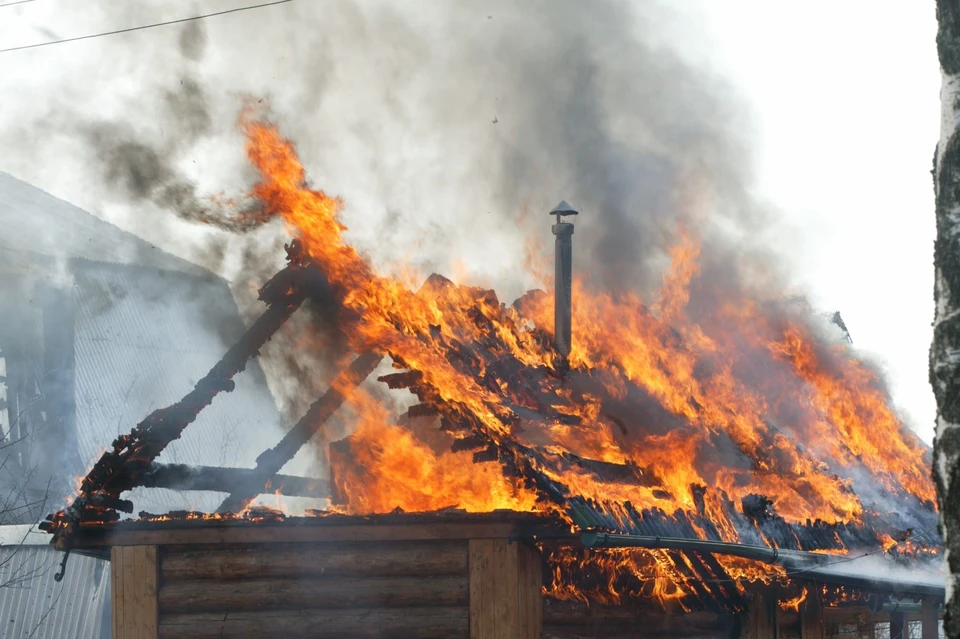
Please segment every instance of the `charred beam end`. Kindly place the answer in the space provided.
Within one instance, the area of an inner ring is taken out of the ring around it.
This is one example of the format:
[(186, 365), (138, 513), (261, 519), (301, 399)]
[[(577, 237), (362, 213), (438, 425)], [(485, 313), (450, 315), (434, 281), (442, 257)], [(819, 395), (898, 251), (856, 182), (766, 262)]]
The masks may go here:
[(133, 513), (134, 509), (132, 501), (118, 498), (100, 493), (95, 493), (90, 495), (87, 501), (88, 507), (113, 510), (126, 513)]
[(389, 374), (378, 377), (378, 381), (386, 384), (391, 389), (401, 389), (408, 388), (420, 382), (423, 378), (423, 374), (420, 371), (413, 370), (409, 371)]
[(311, 406), (304, 415), (274, 448), (267, 450), (258, 457), (256, 467), (253, 471), (248, 482), (237, 488), (224, 501), (218, 509), (218, 513), (240, 512), (259, 494), (263, 493), (267, 484), (321, 428), (326, 421), (336, 412), (349, 395), (351, 391), (368, 377), (384, 357), (376, 353), (366, 353), (359, 356), (335, 378), (327, 392)]
[(80, 495), (64, 510), (48, 516), (54, 536), (51, 544), (64, 549), (71, 547), (69, 539), (81, 514), (89, 503), (93, 493), (116, 496), (133, 487), (135, 476), (130, 467), (156, 458), (170, 442), (174, 440), (220, 392), (233, 389), (232, 378), (245, 369), (247, 363), (300, 306), (307, 294), (302, 283), (305, 271), (314, 269), (310, 266), (305, 266), (296, 244), (287, 247), (290, 263), (267, 283), (260, 292), (260, 299), (268, 304), (267, 310), (248, 328), (246, 332), (180, 402), (152, 413), (128, 434), (120, 437), (113, 442), (113, 450), (103, 455), (84, 480)]
[[(240, 486), (244, 486), (256, 480), (257, 475), (255, 469), (196, 466), (173, 464), (153, 464), (149, 472), (145, 473), (139, 480), (139, 486), (187, 490), (223, 492), (228, 493)], [(286, 496), (325, 499), (331, 494), (328, 480), (278, 474), (272, 478), (261, 494), (278, 494)]]

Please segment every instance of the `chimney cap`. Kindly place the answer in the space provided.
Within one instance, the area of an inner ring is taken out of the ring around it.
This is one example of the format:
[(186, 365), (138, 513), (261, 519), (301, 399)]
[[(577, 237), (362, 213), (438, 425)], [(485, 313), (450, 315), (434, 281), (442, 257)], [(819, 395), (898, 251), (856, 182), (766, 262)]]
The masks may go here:
[(551, 210), (549, 214), (558, 216), (558, 221), (563, 216), (574, 215), (578, 215), (578, 211), (575, 209), (568, 203), (564, 200), (563, 200)]

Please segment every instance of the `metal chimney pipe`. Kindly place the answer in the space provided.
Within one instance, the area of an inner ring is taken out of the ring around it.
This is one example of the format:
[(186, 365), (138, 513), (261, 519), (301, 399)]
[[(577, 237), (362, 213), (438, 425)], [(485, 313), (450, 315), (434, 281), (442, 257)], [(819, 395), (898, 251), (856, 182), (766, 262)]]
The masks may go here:
[(552, 227), (552, 232), (556, 236), (555, 247), (556, 252), (555, 263), (555, 348), (562, 358), (562, 367), (566, 368), (571, 350), (572, 322), (572, 238), (575, 229), (572, 223), (564, 221), (564, 217), (578, 215), (578, 211), (565, 201), (561, 201), (549, 214), (556, 216), (556, 222)]

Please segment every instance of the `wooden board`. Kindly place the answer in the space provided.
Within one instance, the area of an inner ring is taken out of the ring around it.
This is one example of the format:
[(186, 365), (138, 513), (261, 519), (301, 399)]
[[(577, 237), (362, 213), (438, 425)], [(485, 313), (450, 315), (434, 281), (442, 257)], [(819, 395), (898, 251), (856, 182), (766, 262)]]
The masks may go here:
[(925, 598), (922, 603), (921, 619), (922, 625), (922, 639), (939, 639), (939, 625), (938, 608), (939, 602), (931, 598)]
[(826, 635), (823, 611), (818, 597), (816, 591), (811, 591), (800, 607), (800, 635), (801, 639), (825, 639)]
[(776, 600), (770, 593), (755, 592), (749, 604), (743, 629), (742, 636), (746, 639), (778, 639), (778, 618), (777, 611), (778, 605)]
[(366, 542), (348, 544), (274, 544), (270, 545), (197, 547), (191, 546), (163, 547), (160, 556), (161, 576), (164, 581), (187, 580), (236, 580), (314, 577), (417, 576), (426, 577), (459, 575), (465, 577), (468, 573), (468, 545), (465, 540), (441, 541), (427, 542), (399, 542), (390, 544)]
[(476, 539), (470, 541), (469, 552), (470, 570), (469, 587), (470, 639), (540, 639), (542, 628), (542, 600), (541, 595), (542, 577), (540, 557), (536, 550), (506, 539)]
[(114, 639), (157, 639), (159, 630), (158, 589), (158, 575), (157, 548), (153, 546), (114, 547), (111, 552), (112, 624)]
[(218, 526), (212, 521), (210, 525), (185, 527), (130, 528), (120, 527), (99, 536), (86, 536), (78, 540), (78, 544), (86, 548), (109, 546), (168, 545), (181, 545), (202, 544), (209, 545), (242, 544), (353, 542), (363, 541), (380, 542), (470, 539), (508, 539), (518, 534), (518, 525), (508, 522), (478, 523), (443, 523), (400, 525), (274, 525), (264, 524)]
[(468, 636), (468, 608), (464, 606), (448, 608), (361, 609), (320, 611), (309, 609), (278, 611), (240, 611), (225, 613), (210, 613), (165, 615), (160, 626), (161, 639), (293, 639), (422, 639), (448, 639)]
[(467, 575), (436, 577), (362, 577), (284, 579), (208, 580), (164, 582), (160, 591), (159, 604), (162, 613), (224, 612), (228, 611), (302, 609), (398, 608), (423, 606), (446, 607), (466, 606), (468, 602)]
[(729, 614), (704, 611), (672, 615), (650, 606), (636, 606), (629, 602), (622, 605), (602, 605), (545, 598), (543, 607), (543, 639), (635, 639), (640, 636), (646, 639), (691, 639), (696, 638), (727, 639), (742, 636), (733, 632), (742, 630), (746, 621)]

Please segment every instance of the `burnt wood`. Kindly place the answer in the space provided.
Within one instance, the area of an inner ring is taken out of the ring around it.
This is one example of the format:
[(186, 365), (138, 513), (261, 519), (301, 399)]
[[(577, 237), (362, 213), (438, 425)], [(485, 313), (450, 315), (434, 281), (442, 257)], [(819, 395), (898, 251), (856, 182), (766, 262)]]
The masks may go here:
[(244, 370), (247, 363), (300, 306), (308, 295), (329, 295), (329, 286), (321, 274), (303, 261), (298, 243), (287, 246), (289, 264), (263, 286), (259, 298), (268, 304), (268, 308), (186, 396), (178, 402), (150, 414), (128, 434), (115, 440), (111, 451), (104, 453), (84, 479), (78, 497), (64, 510), (49, 516), (41, 528), (55, 534), (54, 545), (63, 549), (71, 548), (71, 538), (92, 494), (97, 493), (116, 498), (123, 492), (135, 487), (139, 476), (159, 454), (193, 422), (201, 410), (210, 404), (217, 395), (234, 389), (233, 377)]
[[(260, 474), (254, 469), (199, 466), (193, 466), (182, 464), (162, 464), (154, 463), (139, 481), (139, 485), (145, 487), (156, 487), (183, 490), (229, 492), (238, 486), (259, 482)], [(324, 499), (329, 497), (329, 483), (325, 479), (320, 479), (277, 474), (273, 476), (263, 488), (262, 494), (278, 493), (285, 496), (308, 497)]]
[(327, 392), (310, 407), (304, 415), (274, 448), (265, 451), (258, 457), (256, 466), (248, 481), (235, 490), (224, 501), (218, 509), (219, 513), (239, 512), (265, 490), (267, 484), (296, 454), (320, 429), (325, 422), (336, 412), (355, 387), (366, 379), (383, 359), (382, 355), (374, 353), (365, 353), (360, 355), (335, 378)]
[(705, 637), (728, 639), (736, 619), (732, 615), (704, 611), (685, 614), (668, 614), (642, 606), (589, 604), (544, 598), (543, 607), (544, 639), (594, 638), (599, 639), (634, 639), (639, 637), (655, 639)]

